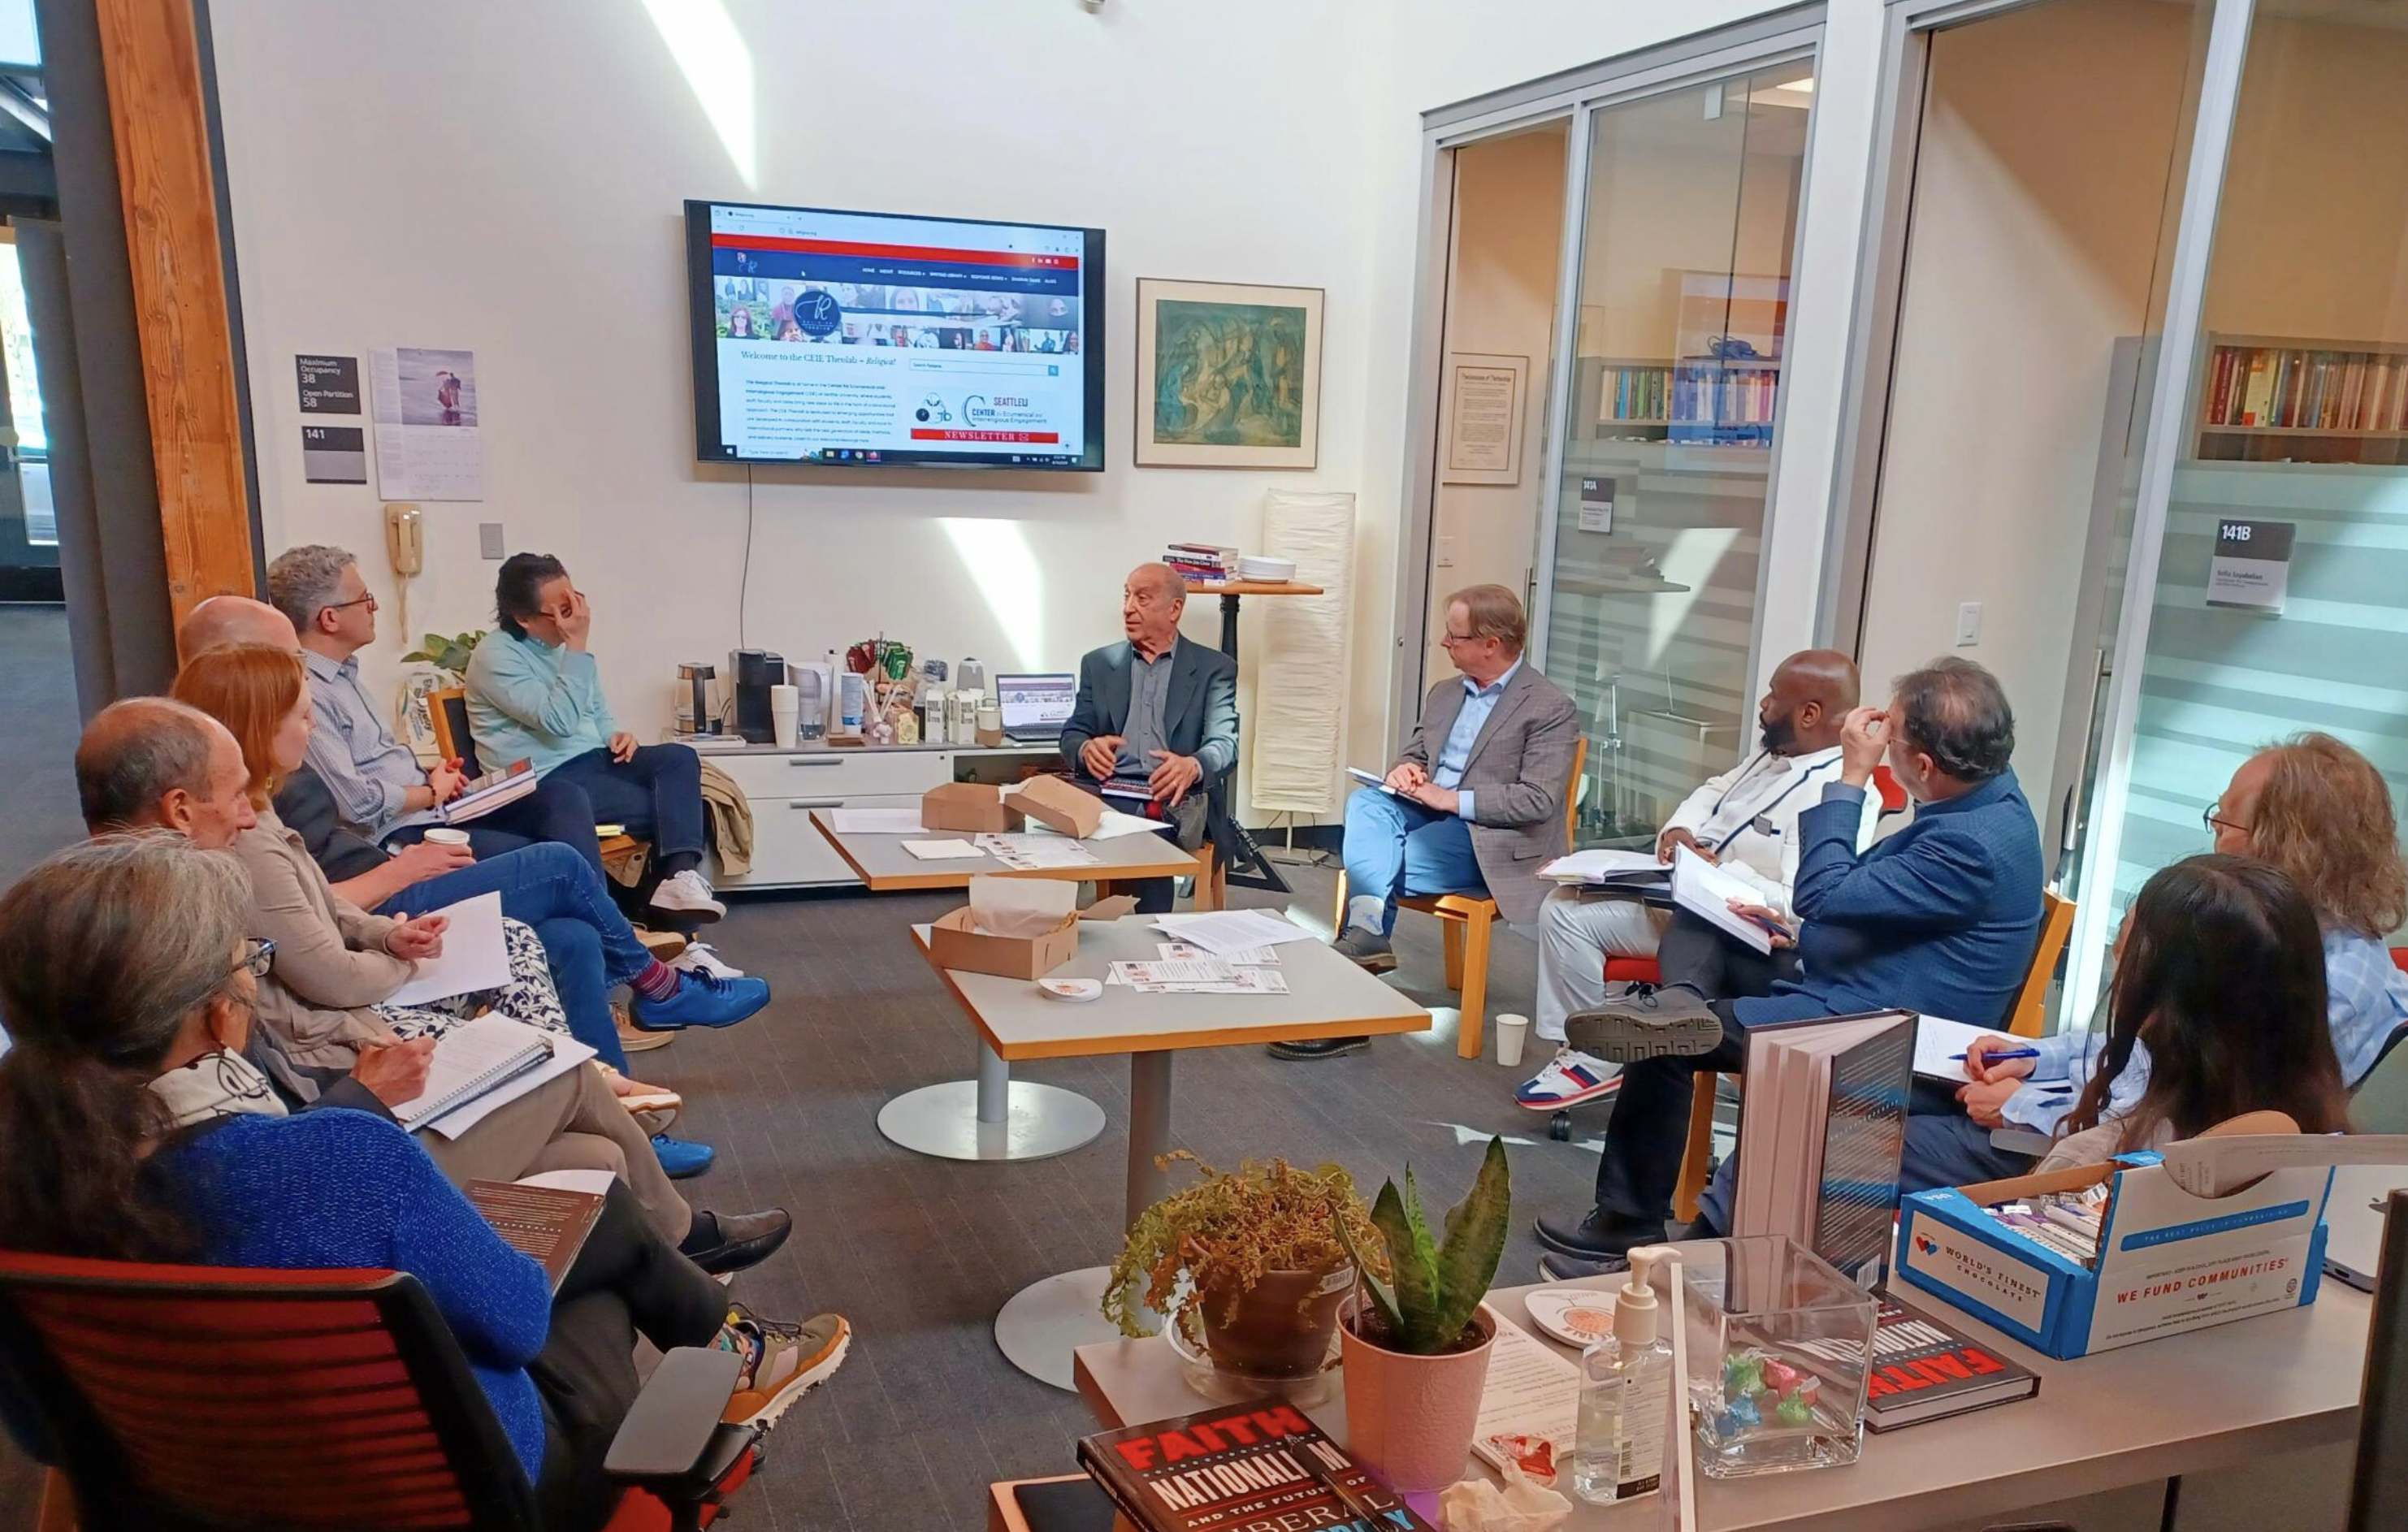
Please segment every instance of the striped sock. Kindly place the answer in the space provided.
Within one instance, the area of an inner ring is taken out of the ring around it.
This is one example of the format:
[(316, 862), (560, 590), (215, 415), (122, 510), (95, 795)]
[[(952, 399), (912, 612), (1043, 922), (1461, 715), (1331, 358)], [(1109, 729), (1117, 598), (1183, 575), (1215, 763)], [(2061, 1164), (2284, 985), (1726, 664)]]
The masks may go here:
[(654, 958), (646, 970), (631, 979), (630, 985), (638, 995), (653, 1001), (664, 1001), (674, 995), (680, 987), (680, 974), (675, 970)]

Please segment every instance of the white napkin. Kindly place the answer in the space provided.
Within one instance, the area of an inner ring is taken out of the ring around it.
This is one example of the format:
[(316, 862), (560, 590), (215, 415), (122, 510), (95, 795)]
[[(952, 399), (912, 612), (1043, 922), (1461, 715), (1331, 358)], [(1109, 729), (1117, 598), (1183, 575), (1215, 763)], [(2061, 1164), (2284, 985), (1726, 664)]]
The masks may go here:
[(982, 933), (1009, 938), (1034, 938), (1054, 930), (1075, 910), (1076, 883), (1053, 879), (1025, 879), (983, 875), (971, 877), (968, 887), (973, 926)]
[(1573, 1507), (1564, 1496), (1536, 1485), (1517, 1468), (1510, 1467), (1503, 1472), (1503, 1488), (1484, 1480), (1464, 1480), (1442, 1490), (1440, 1499), (1442, 1532), (1553, 1532), (1568, 1519)]

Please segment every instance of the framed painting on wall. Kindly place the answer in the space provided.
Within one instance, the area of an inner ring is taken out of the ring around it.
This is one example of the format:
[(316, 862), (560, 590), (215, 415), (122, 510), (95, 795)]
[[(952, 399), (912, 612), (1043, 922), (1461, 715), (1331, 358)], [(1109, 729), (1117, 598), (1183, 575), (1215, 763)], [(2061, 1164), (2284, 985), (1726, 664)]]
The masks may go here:
[(1324, 293), (1321, 289), (1140, 279), (1138, 282), (1135, 461), (1140, 465), (1312, 469), (1317, 463), (1318, 398)]

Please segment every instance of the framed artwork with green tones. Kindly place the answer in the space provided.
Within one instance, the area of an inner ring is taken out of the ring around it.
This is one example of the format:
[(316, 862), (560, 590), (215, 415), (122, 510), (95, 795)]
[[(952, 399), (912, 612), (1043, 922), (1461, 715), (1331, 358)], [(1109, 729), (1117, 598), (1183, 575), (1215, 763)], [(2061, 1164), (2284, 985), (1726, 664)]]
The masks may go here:
[(1315, 289), (1140, 279), (1138, 282), (1135, 461), (1141, 465), (1312, 469), (1316, 464), (1324, 291)]

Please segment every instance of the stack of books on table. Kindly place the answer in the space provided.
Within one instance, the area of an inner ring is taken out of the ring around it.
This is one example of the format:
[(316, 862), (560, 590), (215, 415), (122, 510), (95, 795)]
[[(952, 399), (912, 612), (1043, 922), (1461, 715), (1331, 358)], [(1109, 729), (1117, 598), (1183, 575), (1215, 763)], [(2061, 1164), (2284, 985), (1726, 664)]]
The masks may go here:
[(1237, 578), (1240, 552), (1237, 549), (1206, 544), (1182, 542), (1170, 544), (1163, 555), (1163, 561), (1187, 580), (1219, 583)]

